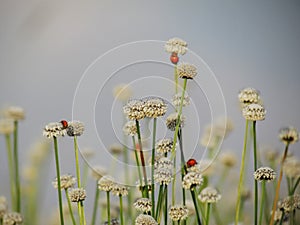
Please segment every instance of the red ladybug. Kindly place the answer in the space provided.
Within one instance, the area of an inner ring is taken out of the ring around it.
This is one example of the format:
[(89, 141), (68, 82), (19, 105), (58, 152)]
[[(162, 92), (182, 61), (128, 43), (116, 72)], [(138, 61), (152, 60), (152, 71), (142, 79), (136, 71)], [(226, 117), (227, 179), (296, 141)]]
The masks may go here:
[(68, 122), (65, 120), (61, 120), (60, 122), (62, 125), (65, 130), (68, 126)]
[(198, 162), (194, 159), (189, 159), (186, 164), (187, 164), (188, 169), (189, 168), (195, 166), (197, 163)]
[(172, 53), (172, 55), (170, 57), (170, 61), (174, 64), (176, 65), (178, 63), (179, 59), (178, 55), (176, 54), (178, 53)]

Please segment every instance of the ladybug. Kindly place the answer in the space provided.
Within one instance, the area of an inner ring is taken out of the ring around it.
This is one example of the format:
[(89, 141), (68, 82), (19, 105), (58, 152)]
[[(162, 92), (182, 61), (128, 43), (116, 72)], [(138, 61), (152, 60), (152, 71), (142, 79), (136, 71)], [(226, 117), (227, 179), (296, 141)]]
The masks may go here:
[(60, 122), (62, 125), (64, 130), (65, 129), (68, 127), (68, 122), (65, 120), (61, 120)]
[(188, 169), (189, 168), (195, 166), (197, 163), (198, 162), (194, 159), (189, 159), (186, 164), (187, 164)]
[(170, 55), (170, 61), (174, 64), (176, 65), (178, 63), (179, 59), (178, 55), (176, 54), (178, 53), (173, 52), (175, 53), (172, 53), (171, 57)]

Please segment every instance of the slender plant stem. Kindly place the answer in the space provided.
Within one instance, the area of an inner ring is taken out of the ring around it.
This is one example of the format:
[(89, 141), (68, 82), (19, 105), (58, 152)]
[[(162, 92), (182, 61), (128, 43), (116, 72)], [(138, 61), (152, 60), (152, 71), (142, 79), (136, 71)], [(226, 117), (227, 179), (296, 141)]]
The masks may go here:
[(177, 67), (177, 63), (174, 67), (174, 73), (175, 87), (175, 94), (179, 93), (178, 92), (178, 80)]
[(15, 174), (15, 178), (16, 194), (16, 210), (17, 212), (21, 212), (21, 192), (20, 185), (19, 168), (18, 151), (18, 122), (16, 119), (14, 122), (14, 157), (14, 161), (15, 171), (14, 169)]
[(269, 202), (268, 193), (266, 189), (266, 185), (263, 185), (264, 199), (264, 210), (265, 224), (269, 224), (270, 215)]
[(9, 134), (7, 134), (5, 135), (7, 151), (8, 163), (9, 172), (10, 184), (11, 200), (11, 204), (13, 208), (14, 212), (16, 210), (15, 193), (14, 173), (13, 159), (12, 156), (11, 139)]
[(164, 192), (165, 190), (164, 196), (165, 194), (164, 198), (165, 197), (164, 214), (164, 221), (166, 225), (168, 224), (168, 189), (167, 185), (165, 185), (165, 189)]
[(97, 215), (97, 211), (99, 196), (100, 192), (98, 186), (98, 182), (96, 182), (96, 186), (95, 195), (93, 208), (92, 219), (91, 225), (95, 225)]
[(288, 142), (285, 147), (285, 149), (283, 157), (281, 161), (280, 169), (280, 173), (279, 178), (277, 182), (276, 190), (274, 199), (273, 204), (272, 212), (271, 216), (270, 225), (273, 225), (274, 221), (275, 214), (277, 203), (279, 196), (280, 189), (282, 177), (283, 175), (283, 164), (287, 156), (289, 144), (289, 142)]
[(197, 224), (200, 225), (202, 225), (201, 220), (199, 213), (199, 212), (196, 196), (195, 191), (193, 188), (191, 191), (190, 189), (192, 198), (194, 205), (195, 211), (197, 220)]
[[(135, 138), (136, 137), (132, 136), (132, 140), (134, 149), (135, 156), (137, 167), (140, 184), (141, 189), (143, 185), (142, 184), (142, 175), (140, 169), (140, 164), (138, 156), (138, 150), (136, 146), (136, 143)], [(142, 194), (143, 194), (142, 188), (141, 190)]]
[(249, 122), (250, 121), (246, 120), (245, 130), (244, 139), (244, 143), (242, 155), (242, 159), (240, 171), (239, 182), (238, 188), (237, 201), (236, 206), (235, 225), (237, 225), (239, 221), (240, 208), (241, 204), (241, 197), (243, 185), (244, 175), (245, 162), (246, 152), (247, 142), (248, 130), (248, 126)]
[(56, 165), (57, 181), (58, 186), (57, 191), (58, 189), (59, 208), (60, 216), (61, 225), (64, 225), (64, 221), (62, 205), (62, 199), (61, 188), (60, 171), (59, 162), (58, 147), (57, 138), (55, 137), (53, 137), (54, 141), (55, 158)]
[(107, 196), (107, 211), (108, 225), (112, 224), (111, 223), (110, 207), (110, 192), (108, 191), (106, 192), (107, 194), (106, 198)]
[(155, 193), (154, 176), (154, 168), (155, 154), (155, 150), (156, 134), (156, 130), (157, 118), (154, 118), (153, 121), (153, 131), (152, 146), (152, 150), (151, 167), (151, 192), (152, 210), (152, 215), (154, 215), (155, 211)]
[(299, 185), (300, 181), (300, 177), (299, 177), (296, 182), (292, 190), (292, 194), (293, 196), (296, 190), (298, 185)]
[[(255, 191), (254, 202), (254, 225), (257, 225), (258, 221), (258, 182), (255, 178), (254, 180)], [(253, 142), (254, 164), (254, 171), (258, 170), (257, 169), (257, 152), (256, 135), (256, 121), (253, 121)]]
[(217, 225), (222, 225), (222, 220), (221, 218), (216, 204), (213, 204), (212, 207), (212, 212), (214, 215), (215, 221)]
[(123, 204), (122, 197), (120, 194), (119, 198), (120, 202), (120, 215), (121, 225), (124, 225), (123, 210)]
[(262, 221), (264, 208), (265, 200), (265, 188), (266, 190), (265, 185), (265, 181), (262, 181), (261, 196), (260, 212), (259, 221), (259, 225), (262, 225)]
[(138, 137), (139, 145), (140, 157), (141, 159), (142, 169), (145, 185), (145, 196), (143, 196), (149, 198), (148, 185), (146, 169), (145, 161), (143, 151), (141, 137), (139, 122), (140, 121), (136, 120), (136, 124)]
[(163, 185), (160, 185), (159, 191), (157, 204), (156, 209), (156, 213), (154, 218), (157, 220), (159, 215), (162, 202), (163, 193), (164, 189), (163, 190)]
[(71, 218), (73, 225), (76, 225), (76, 223), (72, 208), (70, 199), (67, 189), (63, 189), (65, 190), (65, 194), (67, 199), (68, 206)]
[(210, 225), (209, 224), (210, 213), (211, 203), (207, 203), (206, 210), (206, 217), (205, 215), (206, 221), (206, 225)]

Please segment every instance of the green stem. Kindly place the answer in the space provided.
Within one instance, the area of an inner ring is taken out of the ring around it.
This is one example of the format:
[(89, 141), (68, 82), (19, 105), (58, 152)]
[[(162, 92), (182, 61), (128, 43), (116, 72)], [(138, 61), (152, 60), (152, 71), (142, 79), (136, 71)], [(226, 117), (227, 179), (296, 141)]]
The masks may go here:
[(160, 210), (162, 202), (163, 193), (164, 189), (163, 190), (163, 185), (160, 185), (158, 199), (156, 209), (155, 220), (157, 221), (159, 213), (160, 213)]
[(17, 212), (21, 212), (21, 194), (20, 185), (19, 168), (18, 151), (18, 122), (16, 119), (14, 122), (14, 161), (15, 171), (14, 169), (15, 174), (15, 178), (16, 194), (16, 210)]
[[(254, 225), (257, 225), (258, 215), (258, 182), (255, 178), (254, 183), (255, 188), (254, 208)], [(257, 151), (256, 134), (256, 121), (253, 121), (253, 138), (254, 160), (254, 171), (258, 170), (257, 169)]]
[(107, 211), (108, 225), (112, 224), (111, 223), (110, 208), (110, 192), (109, 191), (105, 192), (107, 193)]
[(98, 186), (98, 182), (96, 182), (96, 186), (95, 195), (93, 208), (92, 219), (91, 225), (95, 225), (97, 215), (97, 211), (99, 196), (100, 192)]
[(155, 153), (156, 131), (157, 118), (154, 118), (153, 121), (153, 133), (152, 146), (152, 150), (151, 167), (151, 192), (152, 210), (152, 215), (154, 215), (155, 211), (155, 193), (154, 176), (154, 169)]
[(238, 190), (237, 199), (236, 208), (235, 225), (238, 225), (239, 219), (240, 209), (241, 201), (241, 197), (243, 185), (244, 173), (245, 162), (246, 152), (247, 142), (248, 130), (248, 126), (249, 122), (250, 121), (246, 120), (245, 130), (244, 139), (244, 143), (242, 155), (242, 159), (240, 171), (239, 181)]
[(8, 164), (9, 172), (10, 184), (11, 200), (11, 204), (13, 208), (14, 212), (16, 209), (15, 191), (14, 174), (14, 170), (12, 154), (11, 144), (10, 135), (8, 134), (5, 135), (7, 150)]
[(178, 92), (178, 80), (177, 67), (177, 63), (174, 67), (174, 73), (175, 87), (175, 94), (179, 93)]
[(164, 221), (166, 225), (168, 224), (168, 189), (167, 185), (165, 185), (165, 188), (164, 192), (165, 190), (164, 196), (165, 194), (165, 198), (164, 213)]
[(67, 189), (63, 189), (65, 190), (65, 194), (67, 199), (68, 206), (71, 218), (73, 225), (76, 225), (76, 223), (72, 208), (70, 199)]
[(58, 147), (57, 138), (55, 137), (53, 137), (54, 141), (55, 158), (56, 165), (57, 181), (58, 186), (57, 191), (58, 189), (59, 208), (60, 216), (61, 225), (64, 225), (64, 221), (63, 212), (62, 203), (61, 186), (60, 173), (59, 162)]
[(124, 225), (123, 210), (123, 206), (122, 197), (120, 194), (119, 198), (120, 202), (120, 215), (121, 225)]
[(298, 185), (299, 185), (300, 181), (300, 177), (299, 177), (296, 182), (292, 190), (292, 194), (293, 196), (296, 190)]
[(273, 225), (274, 221), (275, 214), (277, 203), (279, 196), (280, 189), (282, 177), (283, 175), (283, 164), (287, 156), (289, 144), (289, 142), (288, 142), (285, 147), (285, 149), (283, 157), (281, 161), (280, 169), (280, 173), (279, 178), (277, 182), (276, 190), (274, 199), (273, 204), (272, 213), (270, 223), (270, 225)]
[(136, 124), (138, 137), (139, 145), (140, 157), (141, 159), (142, 169), (145, 185), (145, 196), (143, 197), (149, 198), (148, 185), (146, 169), (145, 161), (143, 151), (141, 137), (139, 122), (140, 121), (136, 120)]
[(261, 197), (260, 212), (259, 221), (259, 225), (262, 225), (262, 221), (264, 208), (265, 196), (265, 188), (266, 190), (265, 185), (265, 181), (262, 181), (262, 186), (261, 190), (262, 188), (261, 192), (262, 190)]
[(193, 189), (191, 190), (190, 190), (192, 198), (194, 205), (196, 216), (197, 220), (197, 224), (200, 225), (202, 225), (199, 213), (198, 206), (196, 198), (195, 190)]
[(135, 138), (133, 135), (132, 138), (133, 144), (135, 156), (137, 167), (138, 173), (140, 184), (140, 186), (142, 194), (143, 194), (142, 188), (143, 188), (141, 171), (140, 170), (140, 164), (138, 156), (138, 150), (136, 146)]
[(215, 221), (217, 225), (222, 225), (222, 219), (221, 218), (216, 204), (213, 204), (212, 207), (212, 211), (215, 216), (213, 217), (215, 217)]
[(209, 225), (209, 221), (210, 213), (211, 203), (207, 203), (206, 210), (206, 217), (205, 215), (206, 221), (206, 225)]
[(268, 193), (266, 189), (266, 185), (263, 185), (264, 199), (264, 211), (265, 223), (268, 224), (269, 224), (270, 215), (269, 202)]

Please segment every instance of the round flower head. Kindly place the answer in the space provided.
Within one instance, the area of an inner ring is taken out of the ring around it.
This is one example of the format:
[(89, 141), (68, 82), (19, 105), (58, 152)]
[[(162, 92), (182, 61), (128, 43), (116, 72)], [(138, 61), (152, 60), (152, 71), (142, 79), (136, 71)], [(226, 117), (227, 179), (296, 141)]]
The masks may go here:
[(169, 215), (172, 220), (175, 221), (183, 220), (187, 218), (189, 213), (189, 212), (186, 206), (182, 205), (173, 205), (175, 206), (171, 206), (169, 210)]
[(284, 162), (283, 167), (283, 171), (287, 177), (296, 179), (299, 178), (300, 178), (300, 162), (297, 158), (293, 157), (288, 157)]
[(154, 218), (152, 216), (144, 214), (140, 214), (136, 219), (135, 221), (135, 225), (158, 225), (158, 224)]
[[(114, 218), (112, 220), (111, 218), (110, 225), (119, 225), (119, 223), (118, 219)], [(108, 225), (108, 221), (104, 222), (104, 224), (102, 225)]]
[(0, 196), (0, 219), (4, 217), (2, 216), (6, 213), (7, 213), (8, 206), (7, 203), (6, 198), (2, 196)]
[[(142, 178), (142, 184), (140, 180), (139, 179), (136, 183), (136, 186), (140, 191), (144, 189), (145, 185), (144, 178)], [(151, 187), (152, 182), (151, 178), (147, 178), (147, 184), (148, 188), (147, 188), (149, 192), (152, 190), (152, 185)]]
[(282, 202), (279, 202), (279, 207), (283, 212), (287, 213), (291, 212), (296, 209), (300, 209), (300, 195), (298, 194), (294, 194), (293, 196), (289, 196), (285, 198), (284, 198)]
[(13, 120), (9, 119), (0, 119), (0, 134), (4, 134), (4, 135), (13, 133), (14, 129), (14, 125)]
[(292, 144), (298, 141), (299, 139), (299, 134), (296, 128), (292, 127), (285, 127), (287, 128), (282, 128), (279, 133), (279, 137), (282, 142), (286, 144)]
[(183, 178), (182, 185), (184, 189), (193, 189), (194, 187), (202, 185), (203, 181), (202, 175), (200, 173), (196, 172), (188, 172)]
[(25, 118), (25, 113), (23, 108), (15, 106), (12, 106), (8, 108), (5, 111), (5, 115), (6, 117), (16, 121), (19, 120), (24, 120)]
[(221, 195), (217, 192), (217, 190), (211, 187), (208, 187), (204, 188), (198, 196), (198, 199), (202, 202), (211, 203), (215, 203), (221, 199)]
[(237, 158), (236, 154), (235, 154), (231, 152), (226, 152), (220, 155), (220, 162), (226, 167), (231, 168), (235, 166), (237, 162)]
[(238, 95), (239, 101), (243, 107), (249, 104), (255, 104), (260, 103), (260, 92), (253, 88), (246, 88), (242, 90), (241, 90)]
[(156, 148), (157, 153), (162, 154), (164, 154), (172, 151), (173, 145), (173, 140), (169, 138), (165, 138), (165, 139), (158, 140), (155, 145), (155, 150)]
[(86, 196), (86, 191), (82, 188), (73, 188), (75, 189), (72, 189), (69, 191), (70, 199), (72, 202), (80, 202), (85, 200)]
[(129, 100), (125, 106), (123, 108), (124, 114), (131, 120), (139, 120), (144, 118), (145, 117), (144, 106), (144, 102), (140, 100)]
[[(76, 178), (69, 174), (65, 174), (67, 175), (62, 175), (60, 178), (61, 189), (66, 189), (74, 187), (74, 186), (76, 182)], [(57, 178), (55, 178), (55, 179), (52, 183), (54, 187), (55, 188), (57, 189), (58, 187)]]
[(22, 224), (23, 220), (22, 215), (20, 213), (16, 212), (9, 212), (11, 213), (7, 213), (3, 215), (3, 225), (15, 225)]
[(112, 190), (113, 187), (115, 182), (114, 181), (113, 177), (109, 176), (110, 175), (106, 175), (102, 177), (98, 182), (98, 188), (99, 190), (108, 192)]
[(136, 123), (133, 121), (129, 121), (124, 125), (123, 130), (123, 131), (125, 135), (134, 136), (137, 134), (137, 130)]
[(140, 198), (136, 200), (133, 205), (134, 205), (135, 209), (142, 212), (150, 212), (152, 207), (152, 203), (150, 199), (146, 198)]
[(147, 98), (142, 101), (144, 101), (144, 105), (143, 109), (146, 117), (153, 118), (161, 117), (161, 116), (165, 115), (165, 114), (167, 110), (167, 106), (163, 99), (155, 97), (150, 97), (152, 98)]
[(116, 183), (112, 186), (112, 190), (111, 190), (113, 195), (118, 196), (127, 196), (128, 194), (128, 188), (126, 186)]
[(46, 136), (48, 138), (64, 136), (66, 134), (66, 130), (63, 126), (62, 123), (54, 122), (52, 123), (48, 123), (50, 124), (46, 125), (43, 131), (43, 136)]
[(125, 102), (129, 100), (131, 98), (132, 94), (132, 90), (128, 84), (120, 84), (116, 86), (113, 89), (113, 94), (115, 98), (116, 99), (120, 101)]
[(195, 66), (191, 64), (185, 63), (180, 63), (182, 64), (178, 65), (177, 69), (177, 73), (180, 78), (187, 79), (193, 79), (197, 74), (197, 70)]
[(155, 159), (154, 168), (156, 169), (160, 169), (162, 168), (171, 170), (173, 167), (173, 163), (169, 158), (163, 157), (158, 158), (156, 161)]
[(109, 151), (113, 154), (118, 155), (122, 153), (123, 151), (123, 146), (119, 144), (115, 143), (116, 144), (112, 144), (109, 149)]
[(272, 168), (266, 167), (262, 167), (258, 168), (254, 173), (254, 176), (255, 180), (262, 181), (270, 181), (275, 179), (276, 178), (276, 174)]
[[(182, 94), (180, 93), (178, 93), (174, 95), (172, 99), (172, 103), (175, 107), (179, 107), (180, 106)], [(190, 99), (188, 95), (186, 94), (184, 94), (183, 102), (182, 106), (184, 107), (185, 106), (190, 105)]]
[(262, 105), (258, 104), (249, 104), (243, 108), (243, 115), (246, 120), (256, 121), (260, 120), (264, 120), (265, 119), (266, 111), (264, 107)]
[(68, 122), (67, 132), (68, 136), (81, 136), (83, 134), (84, 130), (84, 124), (82, 122), (78, 121), (72, 121)]
[(160, 184), (161, 185), (168, 185), (172, 180), (172, 174), (170, 170), (165, 168), (159, 168), (154, 171), (154, 180), (155, 182)]
[(91, 175), (94, 179), (98, 181), (101, 178), (105, 175), (107, 175), (108, 172), (107, 169), (101, 166), (96, 166), (92, 167), (91, 171)]
[[(178, 113), (173, 113), (169, 115), (166, 120), (166, 125), (169, 130), (174, 131), (175, 131), (176, 125), (177, 125), (177, 121)], [(184, 124), (185, 118), (182, 114), (180, 118), (180, 123), (179, 127), (184, 127)]]
[(175, 38), (170, 39), (166, 42), (165, 47), (165, 51), (169, 53), (174, 53), (184, 55), (187, 51), (187, 43), (181, 39), (175, 37)]

